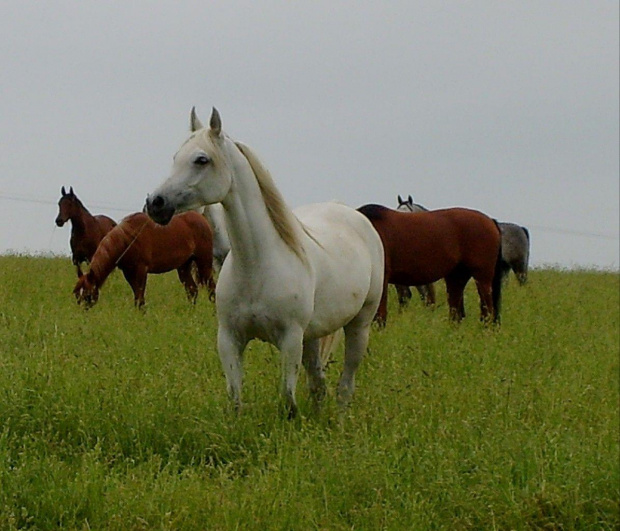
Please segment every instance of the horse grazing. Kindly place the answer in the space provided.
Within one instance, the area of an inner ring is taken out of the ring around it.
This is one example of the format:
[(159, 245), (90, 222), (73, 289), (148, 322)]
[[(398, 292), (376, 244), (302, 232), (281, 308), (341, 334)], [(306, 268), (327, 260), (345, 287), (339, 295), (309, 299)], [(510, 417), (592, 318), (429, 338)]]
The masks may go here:
[(514, 273), (520, 285), (524, 285), (527, 280), (530, 249), (530, 236), (527, 228), (513, 223), (500, 222), (498, 223), (502, 236), (502, 248), (503, 258), (507, 265)]
[(89, 272), (80, 276), (73, 291), (79, 303), (84, 302), (88, 308), (97, 302), (100, 288), (114, 268), (118, 266), (133, 290), (135, 305), (141, 308), (145, 302), (144, 297), (148, 273), (163, 273), (176, 269), (180, 280), (185, 287), (189, 301), (195, 301), (198, 293), (198, 288), (192, 276), (192, 264), (196, 264), (198, 284), (206, 286), (212, 295), (215, 287), (212, 277), (212, 235), (210, 226), (201, 214), (194, 212), (187, 212), (174, 217), (168, 225), (163, 227), (155, 223), (144, 213), (135, 213), (126, 217), (102, 240), (93, 257)]
[(72, 227), (70, 241), (70, 246), (72, 253), (72, 262), (76, 266), (78, 278), (82, 275), (81, 263), (90, 262), (100, 242), (109, 231), (116, 226), (116, 222), (105, 215), (99, 215), (93, 216), (84, 206), (71, 187), (67, 194), (64, 185), (61, 189), (61, 197), (58, 204), (59, 211), (55, 221), (57, 226), (62, 227), (67, 221), (71, 221)]
[(166, 224), (174, 213), (207, 204), (222, 203), (231, 249), (221, 269), (216, 290), (218, 326), (218, 351), (226, 378), (228, 392), (238, 411), (241, 405), (242, 371), (242, 354), (249, 341), (255, 338), (272, 343), (280, 350), (282, 362), (282, 391), (290, 418), (298, 412), (295, 393), (299, 367), (303, 364), (307, 372), (310, 391), (316, 407), (325, 396), (325, 377), (319, 354), (319, 339), (343, 327), (345, 332), (344, 368), (338, 386), (338, 398), (341, 406), (348, 402), (354, 391), (354, 375), (366, 350), (371, 323), (380, 301), (383, 282), (383, 249), (380, 238), (368, 220), (353, 209), (338, 203), (313, 204), (290, 211), (269, 173), (249, 147), (233, 140), (223, 132), (219, 113), (213, 108), (209, 127), (204, 129), (192, 108), (190, 119), (192, 133), (175, 155), (170, 177), (146, 199), (146, 209), (155, 221)]
[(383, 294), (376, 318), (380, 325), (385, 325), (387, 314), (387, 303), (388, 283), (407, 285), (429, 284), (444, 277), (446, 284), (451, 318), (458, 321), (465, 316), (463, 297), (464, 288), (471, 277), (475, 279), (480, 299), (481, 319), (499, 322), (503, 268), (500, 230), (494, 220), (477, 211), (461, 208), (453, 208), (417, 213), (399, 212), (379, 205), (369, 204), (357, 209), (369, 219), (379, 233), (385, 249), (385, 270)]
[[(436, 301), (435, 290), (434, 285), (431, 283), (422, 285), (415, 286), (419, 294), (421, 299), (426, 306), (434, 306)], [(412, 196), (409, 194), (407, 200), (403, 200), (400, 195), (397, 196), (398, 204), (397, 211), (408, 212), (426, 212), (429, 210), (421, 205), (414, 202)], [(395, 286), (397, 292), (400, 309), (401, 308), (405, 307), (412, 296), (409, 286), (397, 284)]]

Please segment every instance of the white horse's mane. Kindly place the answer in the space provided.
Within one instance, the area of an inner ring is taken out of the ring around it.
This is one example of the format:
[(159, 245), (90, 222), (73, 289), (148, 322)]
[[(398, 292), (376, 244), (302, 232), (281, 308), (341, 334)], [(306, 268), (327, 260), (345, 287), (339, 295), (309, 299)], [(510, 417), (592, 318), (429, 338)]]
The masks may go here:
[(247, 160), (256, 178), (270, 218), (277, 232), (285, 243), (303, 262), (307, 261), (305, 251), (299, 237), (299, 233), (296, 229), (295, 225), (301, 226), (301, 223), (295, 216), (286, 204), (281, 194), (277, 188), (270, 173), (250, 148), (242, 143), (235, 141), (234, 143)]

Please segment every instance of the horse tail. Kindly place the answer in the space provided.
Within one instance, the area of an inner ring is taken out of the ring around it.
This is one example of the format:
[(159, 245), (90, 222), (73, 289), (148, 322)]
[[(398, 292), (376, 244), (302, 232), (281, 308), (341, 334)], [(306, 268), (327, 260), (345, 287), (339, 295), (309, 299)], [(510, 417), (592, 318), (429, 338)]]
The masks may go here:
[(501, 230), (499, 226), (498, 221), (494, 219), (494, 222), (500, 235), (500, 243), (497, 256), (492, 284), (492, 298), (494, 313), (494, 322), (500, 324), (501, 320), (500, 316), (501, 312), (502, 292), (503, 282), (504, 278), (511, 268), (503, 256)]
[(529, 231), (526, 227), (522, 226), (521, 227), (525, 235), (528, 242), (529, 244), (530, 240), (530, 235)]

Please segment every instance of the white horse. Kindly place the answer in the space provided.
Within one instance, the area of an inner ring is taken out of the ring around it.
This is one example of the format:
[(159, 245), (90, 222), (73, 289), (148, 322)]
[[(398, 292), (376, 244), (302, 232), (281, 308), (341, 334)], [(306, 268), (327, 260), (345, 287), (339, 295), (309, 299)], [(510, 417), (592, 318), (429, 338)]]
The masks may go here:
[(192, 133), (175, 155), (170, 177), (147, 198), (146, 207), (149, 214), (156, 222), (167, 223), (174, 213), (218, 202), (223, 205), (231, 250), (222, 267), (216, 289), (218, 328), (218, 351), (226, 378), (228, 392), (237, 409), (241, 407), (242, 355), (248, 341), (257, 338), (274, 344), (281, 351), (283, 396), (291, 418), (297, 411), (295, 391), (299, 369), (302, 363), (307, 371), (309, 388), (316, 405), (325, 396), (325, 379), (318, 353), (319, 339), (343, 327), (345, 332), (345, 353), (344, 366), (338, 386), (338, 402), (346, 405), (354, 391), (354, 375), (367, 348), (370, 327), (382, 294), (384, 259), (381, 240), (369, 221), (354, 209), (337, 203), (321, 203), (298, 208), (294, 213), (288, 208), (270, 175), (250, 148), (233, 140), (222, 131), (219, 113), (213, 108), (209, 128), (204, 128), (192, 108), (190, 120)]

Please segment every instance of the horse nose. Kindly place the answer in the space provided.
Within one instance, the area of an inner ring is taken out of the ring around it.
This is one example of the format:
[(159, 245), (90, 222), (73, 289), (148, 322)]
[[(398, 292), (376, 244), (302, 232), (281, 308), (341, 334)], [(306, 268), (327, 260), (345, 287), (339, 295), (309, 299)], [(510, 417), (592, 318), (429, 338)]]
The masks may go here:
[(153, 207), (157, 209), (161, 209), (164, 206), (165, 202), (164, 198), (160, 195), (158, 195), (153, 198), (152, 202), (151, 202)]
[(148, 215), (156, 222), (164, 225), (168, 223), (174, 213), (174, 209), (166, 200), (163, 196), (159, 194), (153, 197), (147, 197), (145, 208)]
[(64, 223), (62, 219), (59, 217), (58, 216), (55, 220), (55, 222), (58, 227), (62, 227)]

